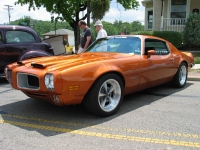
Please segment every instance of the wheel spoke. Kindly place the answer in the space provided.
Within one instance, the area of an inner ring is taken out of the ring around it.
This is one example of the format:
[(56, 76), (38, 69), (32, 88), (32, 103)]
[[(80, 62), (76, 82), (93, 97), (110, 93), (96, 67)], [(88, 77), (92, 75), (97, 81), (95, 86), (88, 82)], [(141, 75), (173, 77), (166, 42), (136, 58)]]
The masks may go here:
[(110, 93), (114, 91), (114, 89), (113, 85), (110, 87), (108, 92)]
[(109, 101), (109, 104), (112, 104), (114, 100), (113, 98), (109, 96), (107, 100)]
[(107, 87), (108, 89), (107, 83), (106, 81), (103, 85), (103, 86), (105, 90), (106, 93), (107, 91)]
[(101, 100), (101, 106), (104, 108), (107, 101), (107, 97), (103, 98), (103, 100)]
[(107, 96), (106, 95), (106, 94), (101, 92), (99, 93), (99, 97)]

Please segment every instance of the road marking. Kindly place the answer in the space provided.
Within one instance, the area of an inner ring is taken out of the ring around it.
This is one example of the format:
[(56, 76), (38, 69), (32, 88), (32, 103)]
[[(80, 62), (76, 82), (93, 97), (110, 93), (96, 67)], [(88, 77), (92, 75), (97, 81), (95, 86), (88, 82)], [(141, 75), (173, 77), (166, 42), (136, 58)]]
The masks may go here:
[(139, 142), (153, 143), (160, 144), (170, 145), (187, 147), (200, 148), (200, 143), (195, 142), (191, 142), (172, 140), (168, 140), (152, 138), (148, 138), (133, 136), (120, 135), (116, 134), (112, 134), (96, 132), (83, 131), (79, 130), (74, 130), (66, 128), (60, 128), (56, 127), (48, 126), (33, 124), (28, 123), (20, 122), (5, 120), (0, 119), (0, 123), (6, 123), (18, 126), (31, 128), (36, 129), (38, 129), (52, 131), (66, 133), (76, 134), (80, 135), (98, 137), (112, 139), (123, 140)]
[(200, 135), (196, 134), (180, 133), (167, 132), (159, 131), (141, 130), (136, 129), (124, 128), (117, 128), (106, 126), (93, 126), (86, 124), (77, 123), (61, 121), (49, 120), (44, 119), (40, 118), (33, 118), (22, 116), (7, 114), (1, 114), (1, 116), (10, 117), (20, 119), (32, 121), (34, 121), (46, 123), (63, 124), (70, 126), (85, 127), (97, 129), (103, 130), (116, 131), (126, 132), (130, 133), (132, 133), (130, 132), (143, 134), (156, 135), (164, 136), (175, 137), (190, 138), (199, 139), (200, 137)]

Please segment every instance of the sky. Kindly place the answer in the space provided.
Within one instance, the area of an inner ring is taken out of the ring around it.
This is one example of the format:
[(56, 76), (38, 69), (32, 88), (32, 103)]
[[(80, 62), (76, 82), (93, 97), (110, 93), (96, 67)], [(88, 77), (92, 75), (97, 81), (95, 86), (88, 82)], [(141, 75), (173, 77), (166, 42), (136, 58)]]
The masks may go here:
[[(9, 21), (7, 6), (4, 5), (8, 5), (13, 6), (12, 9), (11, 11), (10, 9), (10, 21), (14, 21), (24, 17), (25, 16), (29, 16), (34, 19), (39, 20), (50, 21), (51, 19), (51, 14), (48, 12), (47, 12), (45, 8), (36, 9), (34, 12), (32, 8), (31, 11), (28, 11), (28, 5), (22, 5), (24, 6), (18, 5), (14, 5), (14, 2), (18, 1), (16, 0), (4, 0), (2, 3), (2, 0), (0, 0), (1, 1), (0, 6), (0, 24), (8, 23)], [(112, 0), (111, 3), (109, 12), (107, 12), (105, 16), (102, 20), (105, 21), (107, 21), (112, 23), (116, 20), (120, 20), (124, 22), (140, 21), (144, 25), (145, 9), (141, 3), (142, 0), (138, 0), (140, 4), (140, 5), (137, 10), (129, 10), (125, 11), (123, 7), (119, 4), (116, 3), (116, 0)], [(80, 13), (80, 16), (82, 16), (82, 13)]]

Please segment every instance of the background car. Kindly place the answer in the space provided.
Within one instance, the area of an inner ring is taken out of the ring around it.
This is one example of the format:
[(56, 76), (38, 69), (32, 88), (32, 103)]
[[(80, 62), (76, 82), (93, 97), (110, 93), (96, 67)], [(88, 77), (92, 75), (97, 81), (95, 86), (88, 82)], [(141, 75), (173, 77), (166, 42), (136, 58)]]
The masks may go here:
[(119, 108), (122, 102), (124, 95), (162, 84), (166, 83), (170, 83), (172, 86), (180, 88), (185, 86), (187, 79), (188, 69), (194, 65), (194, 60), (191, 53), (184, 53), (177, 50), (172, 44), (165, 40), (157, 37), (140, 35), (124, 36), (121, 35), (117, 36), (112, 36), (96, 40), (84, 53), (73, 55), (45, 57), (42, 59), (33, 59), (22, 61), (8, 65), (5, 69), (5, 76), (13, 88), (20, 90), (28, 96), (33, 98), (45, 100), (54, 104), (62, 106), (62, 105), (83, 104), (88, 111), (100, 116), (109, 116), (115, 113)]
[[(48, 39), (47, 41), (42, 41), (39, 35), (32, 29), (28, 27), (21, 26), (5, 25), (0, 25), (0, 76), (1, 76), (5, 75), (3, 73), (4, 67), (8, 64), (15, 62), (19, 60), (23, 60), (32, 58), (36, 57), (49, 56), (55, 55), (54, 49), (55, 50), (64, 51), (64, 47), (61, 43), (60, 46), (60, 47), (55, 49), (55, 46), (54, 48), (48, 43)], [(63, 40), (63, 37), (60, 38), (62, 38), (60, 42), (60, 44)]]

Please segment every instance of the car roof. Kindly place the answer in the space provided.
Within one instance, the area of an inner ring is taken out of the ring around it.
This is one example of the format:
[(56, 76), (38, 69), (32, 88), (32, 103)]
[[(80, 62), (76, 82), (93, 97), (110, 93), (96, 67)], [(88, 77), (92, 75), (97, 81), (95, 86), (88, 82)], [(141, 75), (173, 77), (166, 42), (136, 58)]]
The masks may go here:
[(11, 25), (0, 25), (0, 29), (23, 29), (27, 30), (34, 31), (33, 29), (27, 26)]
[(131, 35), (114, 35), (108, 36), (109, 38), (114, 37), (138, 37), (142, 39), (150, 38), (151, 39), (158, 39), (156, 40), (168, 41), (164, 39), (156, 36), (144, 35), (136, 35), (138, 34), (134, 35), (135, 34)]

